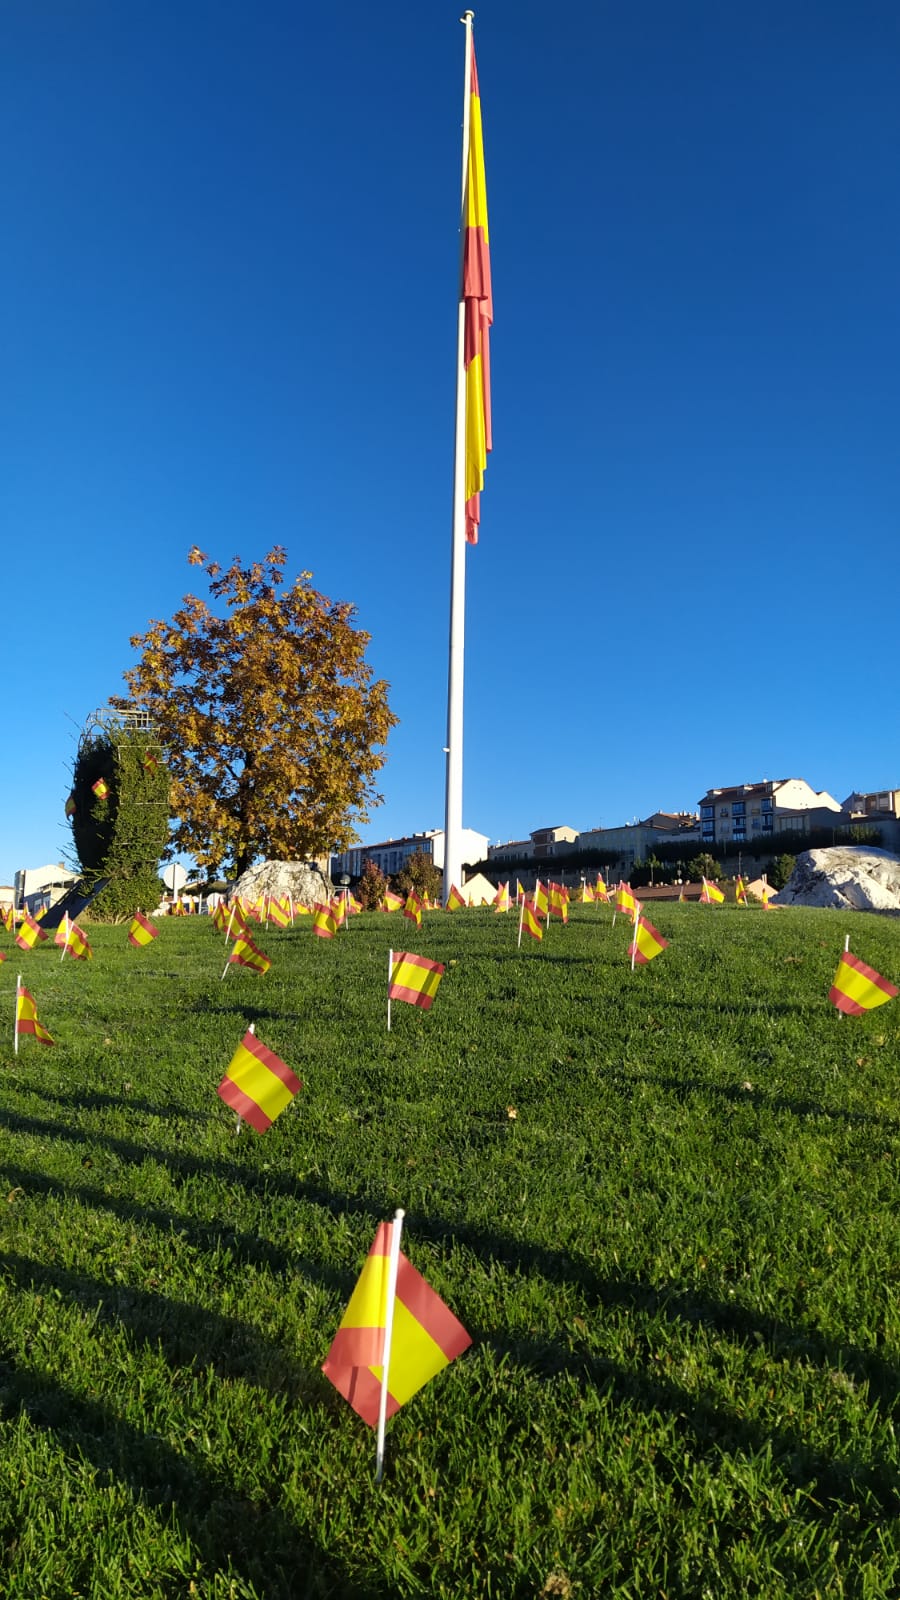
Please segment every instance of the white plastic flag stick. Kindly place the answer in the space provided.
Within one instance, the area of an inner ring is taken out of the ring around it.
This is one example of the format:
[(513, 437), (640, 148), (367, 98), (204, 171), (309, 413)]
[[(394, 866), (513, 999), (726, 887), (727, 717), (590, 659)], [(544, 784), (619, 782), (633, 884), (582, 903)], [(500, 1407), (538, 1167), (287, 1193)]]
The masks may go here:
[(521, 948), (524, 914), (524, 898), (523, 898), (520, 909), (517, 948)]
[(17, 978), (15, 1002), (14, 1041), (14, 1053), (17, 1057), (18, 1051), (18, 1021), (19, 1017), (18, 1008), (18, 1001), (22, 983), (21, 973), (18, 973)]
[(392, 949), (389, 952), (389, 969), (388, 988), (387, 1011), (387, 1031), (391, 1031), (391, 996), (390, 992), (392, 979), (393, 967), (393, 957), (394, 953)]
[(231, 931), (234, 914), (234, 908), (232, 904), (229, 909), (229, 917), (225, 937), (226, 948), (231, 934)]
[(849, 953), (849, 946), (850, 938), (848, 933), (845, 938), (845, 944), (844, 949), (845, 953)]
[(403, 1209), (397, 1208), (391, 1232), (391, 1242), (389, 1259), (382, 1362), (382, 1374), (377, 1431), (376, 1460), (376, 1482), (381, 1482), (384, 1462), (386, 1414), (390, 1360), (402, 1224), (405, 1213)]
[(68, 947), (69, 939), (69, 924), (68, 911), (64, 915), (64, 924), (65, 936), (60, 961), (64, 959)]
[(635, 901), (631, 966), (631, 971), (635, 971), (635, 965), (637, 949), (637, 935), (640, 912), (639, 902)]

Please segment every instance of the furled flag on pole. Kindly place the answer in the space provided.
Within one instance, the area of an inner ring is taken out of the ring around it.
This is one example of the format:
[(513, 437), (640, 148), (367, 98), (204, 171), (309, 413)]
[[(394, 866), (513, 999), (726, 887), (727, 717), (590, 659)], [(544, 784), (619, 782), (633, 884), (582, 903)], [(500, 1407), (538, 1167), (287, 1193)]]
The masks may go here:
[(12, 906), (8, 904), (3, 911), (2, 916), (2, 924), (5, 930), (12, 935), (15, 931), (15, 913)]
[(560, 919), (566, 925), (568, 921), (568, 894), (564, 886), (551, 881), (549, 888), (549, 908), (550, 914)]
[(549, 902), (546, 889), (539, 879), (537, 879), (533, 899), (534, 906), (539, 915), (547, 915), (549, 910)]
[(704, 876), (702, 879), (702, 890), (699, 903), (709, 905), (716, 903), (724, 903), (725, 896), (715, 883), (708, 881)]
[(444, 965), (429, 960), (416, 954), (405, 952), (391, 952), (389, 991), (389, 999), (405, 1001), (426, 1010), (430, 1009), (445, 970)]
[(649, 963), (668, 946), (668, 942), (645, 917), (639, 916), (633, 941), (627, 950), (632, 959), (632, 967), (635, 962), (642, 964)]
[(22, 950), (31, 950), (39, 943), (47, 940), (47, 934), (40, 927), (38, 921), (26, 912), (20, 922), (15, 942)]
[(415, 889), (410, 889), (403, 910), (404, 917), (413, 922), (418, 929), (422, 925), (422, 903)]
[(737, 904), (742, 905), (746, 907), (748, 903), (747, 900), (746, 888), (742, 876), (739, 876), (736, 882), (735, 891), (735, 900)]
[[(380, 1223), (373, 1244), (321, 1370), (367, 1425), (378, 1426), (389, 1303), (389, 1265), (392, 1228), (399, 1224)], [(401, 1251), (398, 1262), (388, 1356), (386, 1414), (389, 1418), (419, 1390), (471, 1344), (471, 1338), (454, 1315)]]
[(46, 1045), (54, 1045), (55, 1042), (49, 1032), (38, 1020), (36, 1004), (32, 995), (22, 983), (20, 976), (17, 981), (14, 1053), (18, 1054), (18, 1039), (21, 1034), (31, 1034), (39, 1042)]
[(509, 882), (502, 884), (498, 884), (494, 900), (494, 908), (497, 913), (504, 912), (508, 912), (510, 908), (510, 899)]
[(770, 902), (771, 892), (766, 880), (764, 878), (762, 885), (762, 901), (763, 909), (767, 911), (771, 908)]
[(259, 1133), (264, 1133), (301, 1088), (301, 1082), (287, 1065), (258, 1039), (252, 1031), (248, 1031), (239, 1045), (217, 1090), (220, 1098)]
[(128, 941), (136, 948), (143, 948), (158, 936), (158, 929), (142, 912), (137, 911), (128, 929)]
[(98, 799), (105, 800), (108, 796), (110, 791), (106, 781), (101, 777), (91, 785), (92, 791)]
[(466, 189), (464, 220), (461, 297), (464, 304), (464, 352), (466, 412), (465, 489), (465, 514), (466, 540), (471, 544), (477, 543), (480, 520), (480, 499), (488, 453), (492, 450), (489, 345), (489, 332), (493, 318), (488, 222), (480, 95), (473, 43), (471, 52)]
[(898, 995), (898, 989), (886, 979), (851, 953), (848, 949), (843, 952), (829, 995), (830, 1000), (842, 1013), (858, 1016), (885, 1003)]
[(452, 911), (466, 906), (466, 901), (460, 890), (455, 885), (451, 885), (450, 891), (447, 903), (447, 910)]

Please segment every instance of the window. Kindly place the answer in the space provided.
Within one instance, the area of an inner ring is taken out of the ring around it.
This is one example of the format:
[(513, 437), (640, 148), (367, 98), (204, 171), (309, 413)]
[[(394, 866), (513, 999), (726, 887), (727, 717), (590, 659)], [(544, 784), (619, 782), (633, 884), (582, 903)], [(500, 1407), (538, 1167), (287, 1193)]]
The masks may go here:
[(719, 816), (724, 818), (728, 816), (728, 806), (722, 806), (719, 810)]
[(714, 807), (711, 805), (702, 805), (700, 809), (701, 820), (712, 819), (714, 815)]
[(772, 802), (771, 798), (763, 798), (761, 801), (761, 806), (763, 813), (772, 812)]
[(732, 815), (737, 818), (745, 816), (746, 807), (745, 802), (734, 802), (732, 805)]
[(773, 818), (770, 814), (762, 817), (762, 825), (763, 831), (772, 832), (773, 830)]

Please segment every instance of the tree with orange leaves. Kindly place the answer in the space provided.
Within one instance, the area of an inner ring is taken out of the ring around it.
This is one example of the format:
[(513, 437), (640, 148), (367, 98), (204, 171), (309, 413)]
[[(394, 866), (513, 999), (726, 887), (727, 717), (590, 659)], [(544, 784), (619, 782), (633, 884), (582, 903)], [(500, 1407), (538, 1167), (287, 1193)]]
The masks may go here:
[(163, 748), (171, 780), (172, 846), (192, 855), (200, 866), (230, 867), (238, 875), (259, 858), (302, 859), (345, 848), (356, 840), (354, 822), (368, 821), (368, 808), (381, 802), (373, 783), (385, 760), (383, 746), (396, 719), (387, 706), (387, 683), (373, 680), (363, 657), (371, 636), (353, 625), (354, 606), (330, 600), (313, 588), (309, 571), (285, 584), (286, 551), (277, 545), (261, 561), (244, 568), (237, 556), (226, 572), (194, 546), (187, 560), (207, 572), (210, 596), (224, 604), (225, 615), (216, 614), (205, 601), (189, 593), (170, 621), (156, 621), (129, 642), (140, 654), (139, 663), (124, 674), (130, 693), (127, 703), (148, 710)]

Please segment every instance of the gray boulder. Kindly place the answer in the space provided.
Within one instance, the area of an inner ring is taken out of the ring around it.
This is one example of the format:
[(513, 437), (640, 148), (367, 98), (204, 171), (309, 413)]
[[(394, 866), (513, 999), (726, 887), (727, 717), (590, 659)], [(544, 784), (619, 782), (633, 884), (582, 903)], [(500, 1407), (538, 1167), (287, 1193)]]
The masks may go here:
[(772, 900), (775, 904), (900, 913), (900, 857), (886, 850), (867, 846), (837, 846), (806, 852), (798, 857), (795, 869), (786, 885)]

